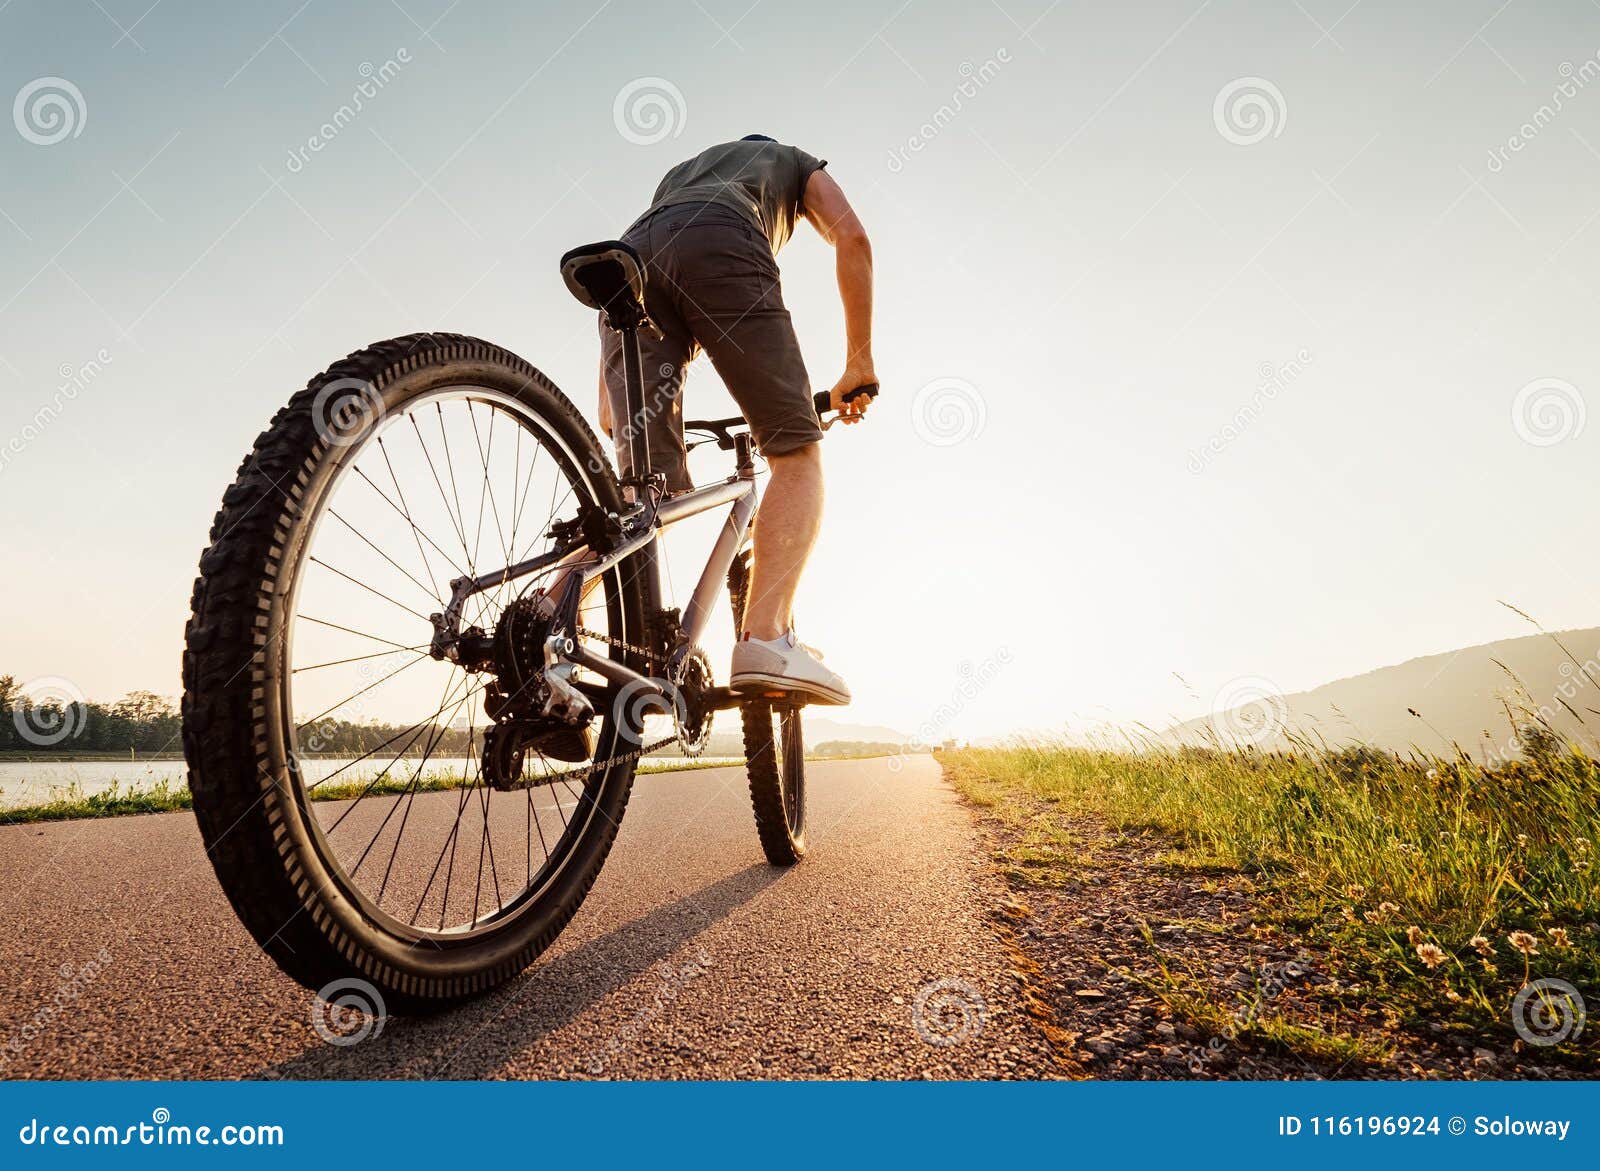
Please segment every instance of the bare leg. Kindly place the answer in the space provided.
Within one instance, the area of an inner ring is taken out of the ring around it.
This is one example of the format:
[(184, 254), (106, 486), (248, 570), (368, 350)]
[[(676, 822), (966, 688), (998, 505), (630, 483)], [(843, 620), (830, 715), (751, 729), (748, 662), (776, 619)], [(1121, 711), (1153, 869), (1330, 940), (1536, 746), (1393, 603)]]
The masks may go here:
[(776, 639), (791, 628), (793, 604), (802, 572), (820, 530), (824, 497), (820, 443), (813, 443), (786, 454), (767, 458), (771, 476), (756, 519), (753, 541), (754, 553), (750, 599), (747, 605), (744, 632), (758, 639)]

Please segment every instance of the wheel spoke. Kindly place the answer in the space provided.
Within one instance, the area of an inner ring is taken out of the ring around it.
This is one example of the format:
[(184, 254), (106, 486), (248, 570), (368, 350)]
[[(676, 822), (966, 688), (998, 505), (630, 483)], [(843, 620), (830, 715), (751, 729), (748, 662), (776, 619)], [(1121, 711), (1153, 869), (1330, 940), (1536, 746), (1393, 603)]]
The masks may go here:
[[(500, 895), (498, 872), (494, 860), (492, 839), (489, 832), (490, 821), (489, 810), (491, 791), (486, 783), (477, 786), (480, 793), (480, 813), (483, 823), (483, 827), (475, 886), (472, 919), (477, 922), (479, 915), (479, 893), (481, 889), (485, 847), (487, 848), (491, 876), (495, 890), (497, 911), (503, 909), (504, 902)], [(483, 782), (482, 770), (479, 766), (476, 770), (478, 782)], [(471, 715), (469, 712), (469, 741), (472, 737)]]
[(330, 508), (328, 512), (358, 538), (420, 589), (428, 597), (442, 605), (444, 600), (439, 596), (436, 587), (431, 588), (421, 582), (336, 511)]
[(521, 517), (526, 509), (527, 499), (533, 484), (538, 466), (541, 447), (535, 446), (529, 468), (528, 477), (523, 486), (521, 496), (514, 510), (513, 525), (514, 530), (519, 526)]
[[(432, 722), (424, 726), (417, 726), (416, 731), (381, 771), (368, 782), (352, 801), (351, 805), (337, 818), (327, 831), (330, 835), (345, 819), (354, 808), (380, 784), (415, 742), (426, 732), (431, 732), (430, 745), (435, 744), (445, 731)], [(445, 728), (461, 704), (468, 697), (454, 702), (454, 707), (446, 719)], [(426, 763), (430, 749), (426, 749), (422, 764)], [(421, 775), (420, 765), (412, 780)], [(450, 707), (452, 701), (447, 698), (444, 707)], [(453, 693), (453, 684), (448, 690)]]
[(441, 404), (436, 403), (435, 408), (452, 494), (456, 507), (456, 514), (459, 518), (463, 548), (467, 555), (467, 566), (469, 574), (476, 576), (475, 557), (472, 552), (466, 549), (465, 514), (461, 503), (448, 439), (445, 430)]
[(438, 717), (449, 705), (448, 699), (445, 704), (429, 715), (402, 730), (366, 752), (343, 765), (328, 776), (308, 786), (308, 792), (313, 791), (319, 786), (326, 783), (346, 770), (376, 754), (413, 730), (419, 729)]
[(309, 622), (378, 642), (399, 650), (407, 650), (418, 649), (368, 633), (356, 630), (343, 625), (308, 615), (302, 614), (296, 616), (296, 621)]
[(464, 556), (470, 557), (466, 544), (464, 528), (460, 519), (451, 509), (435, 464), (414, 415), (409, 418), (419, 446), (428, 464), (432, 479), (438, 490), (443, 505), (461, 544)]
[[(363, 655), (293, 668), (293, 672), (297, 674), (319, 669), (389, 656), (393, 651), (379, 651)], [(395, 644), (399, 650), (415, 652), (430, 650), (431, 644), (425, 644), (409, 647), (405, 647)]]
[[(420, 768), (408, 786), (408, 790), (405, 796), (407, 806), (397, 833), (395, 844), (378, 893), (377, 900), (380, 906), (407, 826), (412, 805), (419, 786)], [(470, 736), (467, 748), (468, 759), (472, 757), (475, 745)], [(465, 698), (470, 699), (474, 696), (470, 694)]]
[(410, 661), (340, 701), (308, 720), (302, 721), (296, 725), (296, 731), (316, 723), (339, 708), (421, 662), (431, 658), (426, 654), (419, 654)]
[[(432, 751), (448, 728), (448, 718), (443, 726), (435, 725), (427, 743), (424, 747), (423, 754), (406, 785), (406, 795), (411, 795), (418, 784), (428, 761), (432, 755)], [(357, 872), (376, 843), (395, 812), (402, 806), (402, 800), (396, 800), (382, 820), (367, 845), (351, 869), (352, 876)], [(464, 704), (471, 699), (473, 692), (469, 693), (456, 702), (450, 713), (451, 720)], [(385, 883), (394, 860), (394, 854), (398, 849), (399, 840), (397, 837), (396, 848), (391, 854), (390, 864), (385, 871)], [(381, 781), (390, 769), (386, 768), (374, 782)], [(377, 900), (381, 903), (382, 886)], [(368, 786), (369, 793), (373, 786)]]
[(484, 475), (479, 504), (477, 534), (475, 538), (475, 551), (481, 541), (484, 512), (484, 504), (486, 499), (494, 519), (497, 535), (503, 555), (509, 565), (509, 550), (505, 546), (505, 536), (491, 482), (489, 464), (493, 449), (494, 425), (496, 412), (491, 406), (488, 433), (487, 450), (480, 436), (475, 412), (469, 402), (468, 414)]
[(308, 558), (310, 563), (319, 565), (340, 577), (405, 611), (424, 622), (431, 625), (430, 619), (386, 594), (342, 571), (313, 555)]
[(448, 553), (426, 532), (417, 525), (401, 488), (385, 447), (383, 452), (386, 466), (397, 493), (402, 497), (398, 505), (358, 466), (354, 470), (386, 504), (405, 520), (412, 532), (418, 548), (419, 555), (429, 575), (431, 581), (435, 581), (431, 564), (420, 544), (425, 540), (459, 577), (464, 572)]

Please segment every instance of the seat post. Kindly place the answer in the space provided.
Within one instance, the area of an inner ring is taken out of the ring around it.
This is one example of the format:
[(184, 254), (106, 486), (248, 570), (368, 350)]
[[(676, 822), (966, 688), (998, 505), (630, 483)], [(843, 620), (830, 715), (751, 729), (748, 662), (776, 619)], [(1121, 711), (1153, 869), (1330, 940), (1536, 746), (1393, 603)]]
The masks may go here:
[[(626, 410), (625, 433), (616, 437), (620, 445), (625, 442), (631, 471), (619, 482), (627, 503), (644, 505), (642, 509), (629, 509), (630, 524), (636, 514), (644, 514), (652, 525), (655, 520), (653, 510), (661, 497), (655, 492), (663, 477), (653, 471), (648, 445), (639, 328), (649, 328), (660, 337), (645, 308), (645, 261), (628, 242), (614, 239), (572, 249), (561, 258), (561, 272), (570, 292), (582, 303), (603, 313), (605, 323), (618, 333), (622, 351)], [(661, 589), (654, 542), (647, 543), (632, 556), (643, 584), (646, 614), (650, 627), (642, 633), (647, 641), (654, 638), (661, 609)]]
[[(649, 500), (653, 474), (646, 430), (641, 351), (638, 336), (640, 322), (626, 317), (619, 323), (607, 315), (620, 336), (624, 368), (625, 404), (628, 416), (624, 425), (631, 470), (621, 483), (625, 501)], [(646, 612), (651, 622), (663, 607), (656, 547), (652, 542), (635, 554), (643, 587)]]
[(645, 488), (649, 483), (652, 470), (645, 429), (642, 363), (637, 324), (626, 322), (616, 327), (620, 335), (624, 368), (625, 402), (627, 413), (626, 432), (630, 461), (630, 472), (624, 483), (625, 489), (635, 490)]

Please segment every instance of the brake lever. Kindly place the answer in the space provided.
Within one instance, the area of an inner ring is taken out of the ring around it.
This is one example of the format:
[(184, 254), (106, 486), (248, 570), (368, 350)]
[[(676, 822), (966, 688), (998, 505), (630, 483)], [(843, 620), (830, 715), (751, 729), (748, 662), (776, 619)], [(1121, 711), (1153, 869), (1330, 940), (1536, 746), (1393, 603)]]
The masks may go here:
[[(879, 384), (869, 382), (842, 395), (843, 401), (847, 403), (863, 394), (870, 400), (875, 399), (879, 392)], [(823, 414), (832, 410), (830, 391), (821, 391), (813, 396), (813, 404), (820, 419)], [(843, 414), (835, 412), (832, 417), (820, 422), (820, 429), (825, 432), (835, 424), (846, 418)], [(856, 419), (862, 416), (851, 416)]]

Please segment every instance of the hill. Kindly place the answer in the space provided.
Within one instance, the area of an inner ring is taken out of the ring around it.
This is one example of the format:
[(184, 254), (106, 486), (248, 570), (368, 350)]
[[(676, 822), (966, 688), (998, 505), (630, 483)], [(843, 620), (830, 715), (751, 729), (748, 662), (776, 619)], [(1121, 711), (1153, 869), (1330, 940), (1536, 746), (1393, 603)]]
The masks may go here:
[(1527, 712), (1538, 712), (1559, 734), (1593, 749), (1600, 749), (1600, 628), (1587, 628), (1509, 639), (1418, 658), (1293, 694), (1259, 697), (1242, 688), (1237, 697), (1247, 702), (1171, 728), (1166, 737), (1191, 742), (1215, 736), (1229, 745), (1251, 740), (1263, 747), (1283, 746), (1290, 735), (1304, 737), (1337, 747), (1359, 742), (1402, 753), (1414, 747), (1446, 754), (1455, 743), (1480, 760), (1497, 762), (1515, 754), (1511, 724), (1528, 722)]

